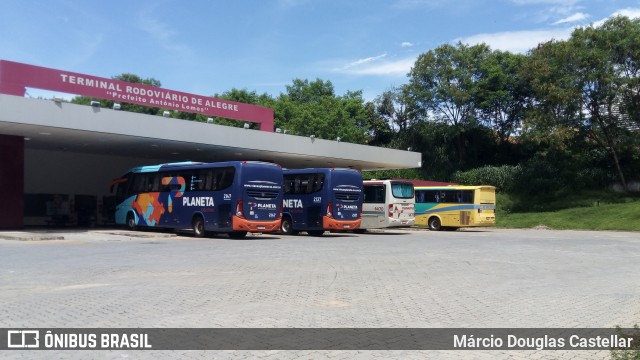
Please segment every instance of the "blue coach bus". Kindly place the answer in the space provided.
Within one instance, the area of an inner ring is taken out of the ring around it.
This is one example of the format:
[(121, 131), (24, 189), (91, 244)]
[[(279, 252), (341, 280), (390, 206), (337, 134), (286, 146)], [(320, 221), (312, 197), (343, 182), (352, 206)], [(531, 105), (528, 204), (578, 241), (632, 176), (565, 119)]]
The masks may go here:
[(116, 195), (115, 223), (125, 225), (130, 229), (138, 227), (156, 227), (192, 230), (196, 237), (203, 237), (207, 232), (216, 233), (227, 233), (232, 238), (242, 238), (249, 232), (270, 232), (279, 231), (282, 211), (282, 168), (278, 165), (260, 162), (234, 161), (232, 162), (206, 163), (192, 162), (173, 163), (133, 168), (120, 178), (113, 181), (112, 188)]
[(281, 233), (293, 235), (305, 230), (311, 236), (320, 236), (327, 230), (339, 231), (354, 230), (359, 228), (361, 220), (362, 202), (362, 191), (363, 181), (360, 173), (355, 170), (349, 169), (319, 168), (311, 168), (307, 169), (284, 170), (284, 190), (283, 213), (281, 225)]

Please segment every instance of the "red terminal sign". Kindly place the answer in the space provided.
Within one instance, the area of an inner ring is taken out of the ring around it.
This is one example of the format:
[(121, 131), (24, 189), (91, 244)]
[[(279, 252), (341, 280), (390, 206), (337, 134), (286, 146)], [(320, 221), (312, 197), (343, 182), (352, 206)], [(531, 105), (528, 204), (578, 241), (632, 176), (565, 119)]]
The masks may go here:
[(24, 96), (26, 87), (63, 92), (97, 98), (132, 103), (144, 106), (155, 107), (251, 122), (260, 123), (260, 130), (274, 132), (274, 115), (273, 110), (269, 108), (210, 97), (197, 95), (140, 84), (76, 73), (3, 60), (0, 60), (0, 93), (19, 96)]

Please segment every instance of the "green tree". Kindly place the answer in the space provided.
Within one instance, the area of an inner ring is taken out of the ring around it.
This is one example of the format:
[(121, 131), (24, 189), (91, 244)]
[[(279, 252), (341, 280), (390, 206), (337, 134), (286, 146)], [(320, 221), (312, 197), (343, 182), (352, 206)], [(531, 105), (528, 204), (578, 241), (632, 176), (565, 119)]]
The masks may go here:
[(394, 134), (389, 124), (385, 118), (381, 116), (375, 102), (368, 102), (364, 104), (364, 108), (366, 123), (359, 126), (367, 129), (366, 134), (368, 138), (365, 142), (369, 145), (376, 146), (383, 146), (389, 144), (393, 138)]
[(336, 96), (331, 82), (318, 79), (314, 81), (295, 79), (292, 85), (286, 86), (287, 92), (280, 95), (275, 104), (275, 126), (291, 132), (296, 135), (307, 136), (313, 135), (320, 138), (333, 140), (339, 138), (343, 141), (355, 143), (365, 143), (369, 137), (371, 119), (367, 113), (361, 91), (349, 92), (342, 96)]
[[(232, 89), (221, 94), (216, 94), (212, 97), (248, 104), (256, 105), (270, 108), (274, 108), (276, 100), (266, 93), (259, 94), (255, 91), (250, 91), (246, 89), (240, 89), (232, 88)], [(212, 117), (215, 124), (237, 127), (243, 127), (245, 122), (244, 121), (229, 119), (218, 117)], [(248, 122), (250, 129), (259, 129), (259, 124)], [(206, 116), (202, 115), (198, 115), (196, 121), (207, 121)]]
[(416, 115), (424, 119), (431, 117), (440, 122), (455, 126), (468, 124), (476, 120), (476, 105), (473, 100), (477, 89), (477, 80), (479, 76), (479, 65), (490, 53), (489, 47), (484, 44), (471, 46), (459, 43), (455, 46), (446, 44), (419, 56), (409, 74), (408, 96), (414, 99)]
[(521, 70), (526, 59), (525, 55), (496, 51), (492, 51), (479, 65), (479, 76), (476, 93), (476, 102), (482, 122), (495, 131), (500, 146), (507, 146), (511, 137), (521, 125), (524, 119), (531, 94), (527, 81), (523, 78)]
[[(632, 136), (628, 125), (629, 116), (633, 116), (628, 101), (633, 102), (633, 91), (629, 90), (637, 80), (637, 76), (629, 73), (632, 61), (619, 53), (628, 54), (628, 50), (621, 51), (622, 47), (639, 42), (639, 39), (629, 39), (627, 31), (632, 36), (637, 33), (639, 24), (619, 18), (607, 21), (602, 27), (577, 28), (567, 42), (552, 41), (541, 45), (532, 52), (530, 66), (532, 76), (531, 81), (536, 97), (537, 112), (533, 124), (549, 131), (566, 133), (568, 138), (579, 137), (589, 141), (583, 147), (588, 148), (591, 143), (608, 152), (620, 182), (626, 191), (627, 185), (620, 154), (632, 145)], [(636, 31), (624, 30), (632, 24)]]
[(401, 132), (407, 130), (415, 121), (415, 119), (410, 112), (410, 107), (408, 103), (411, 99), (406, 95), (407, 89), (406, 85), (385, 91), (374, 100), (377, 114), (394, 130), (397, 132)]
[(466, 164), (468, 141), (467, 131), (472, 128), (477, 127), (478, 109), (476, 102), (476, 94), (478, 90), (478, 80), (480, 76), (480, 64), (485, 60), (491, 51), (485, 44), (470, 46), (459, 43), (455, 46), (446, 44), (419, 56), (409, 74), (409, 83), (406, 89), (407, 103), (411, 104), (410, 112), (416, 120), (432, 120), (450, 126), (447, 132), (454, 132), (453, 140), (459, 168), (465, 168)]

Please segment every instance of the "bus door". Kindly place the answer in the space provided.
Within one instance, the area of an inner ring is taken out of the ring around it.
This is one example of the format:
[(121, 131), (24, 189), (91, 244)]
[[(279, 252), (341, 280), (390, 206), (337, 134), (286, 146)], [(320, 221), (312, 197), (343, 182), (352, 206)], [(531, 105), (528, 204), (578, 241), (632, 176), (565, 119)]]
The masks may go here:
[(370, 183), (363, 186), (363, 205), (361, 228), (376, 228), (385, 227), (387, 222), (386, 191), (386, 185), (383, 183)]

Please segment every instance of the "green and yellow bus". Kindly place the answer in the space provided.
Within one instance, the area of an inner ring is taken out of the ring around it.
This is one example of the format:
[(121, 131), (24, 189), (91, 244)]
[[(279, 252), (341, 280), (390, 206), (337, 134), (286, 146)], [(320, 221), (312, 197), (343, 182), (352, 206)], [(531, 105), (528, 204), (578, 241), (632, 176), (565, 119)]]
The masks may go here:
[(427, 226), (431, 230), (437, 231), (443, 229), (455, 229), (463, 227), (484, 227), (495, 226), (495, 213), (496, 209), (495, 186), (468, 186), (450, 185), (448, 186), (415, 186), (415, 225)]

